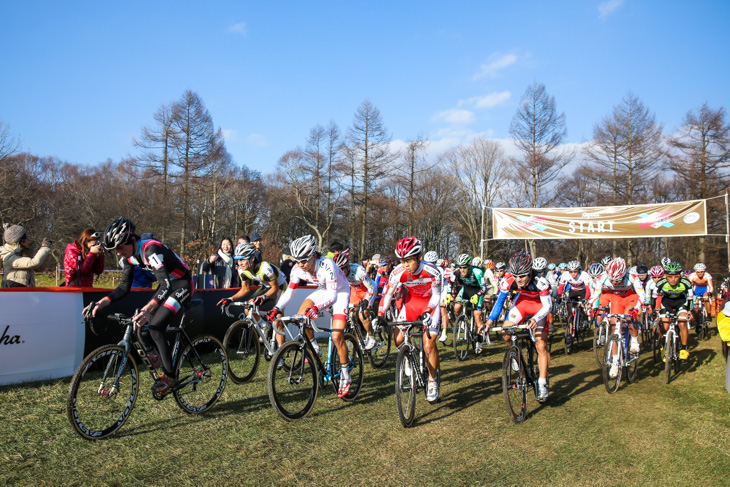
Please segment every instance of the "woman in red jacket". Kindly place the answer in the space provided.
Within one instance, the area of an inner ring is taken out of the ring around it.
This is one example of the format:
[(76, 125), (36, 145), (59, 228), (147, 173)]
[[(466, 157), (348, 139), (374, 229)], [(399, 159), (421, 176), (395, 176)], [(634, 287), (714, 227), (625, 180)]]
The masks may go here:
[(100, 239), (101, 235), (89, 227), (83, 231), (78, 239), (67, 246), (64, 259), (65, 277), (65, 285), (79, 287), (93, 287), (94, 274), (100, 275), (104, 271), (105, 257)]

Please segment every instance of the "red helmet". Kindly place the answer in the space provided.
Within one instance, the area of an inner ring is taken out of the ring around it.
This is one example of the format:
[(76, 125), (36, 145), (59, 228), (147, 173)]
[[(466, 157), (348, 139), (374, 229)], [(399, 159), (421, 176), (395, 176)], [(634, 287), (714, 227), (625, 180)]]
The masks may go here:
[(416, 237), (412, 236), (407, 238), (402, 239), (397, 243), (395, 251), (396, 255), (399, 259), (406, 259), (421, 254), (422, 250), (422, 245), (420, 241)]
[(510, 259), (508, 264), (508, 268), (511, 274), (513, 274), (515, 277), (529, 275), (532, 271), (532, 258), (530, 254), (524, 250), (513, 255)]
[(608, 276), (611, 280), (617, 281), (624, 278), (627, 271), (626, 263), (624, 259), (620, 257), (615, 257), (606, 267), (606, 272)]
[(349, 264), (350, 256), (350, 248), (334, 253), (333, 258), (334, 262), (341, 268), (345, 267)]
[(653, 266), (649, 271), (650, 277), (655, 278), (660, 278), (664, 276), (664, 270), (662, 266), (656, 265), (658, 266)]

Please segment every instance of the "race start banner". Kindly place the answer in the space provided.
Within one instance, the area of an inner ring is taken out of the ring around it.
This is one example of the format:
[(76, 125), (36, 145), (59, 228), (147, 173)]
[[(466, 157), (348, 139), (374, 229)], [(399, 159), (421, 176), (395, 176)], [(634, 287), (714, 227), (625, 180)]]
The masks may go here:
[(494, 239), (589, 239), (612, 238), (639, 238), (693, 236), (707, 235), (706, 200), (699, 200), (657, 204), (622, 206), (565, 208), (492, 208)]

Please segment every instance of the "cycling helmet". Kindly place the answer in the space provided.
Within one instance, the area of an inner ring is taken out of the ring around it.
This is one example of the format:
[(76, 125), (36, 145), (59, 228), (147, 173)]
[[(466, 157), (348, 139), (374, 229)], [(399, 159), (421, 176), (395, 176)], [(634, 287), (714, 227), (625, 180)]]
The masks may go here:
[(493, 261), (489, 259), (486, 259), (484, 262), (484, 267), (492, 271), (496, 270), (495, 269), (495, 265)]
[(128, 219), (122, 216), (120, 216), (111, 222), (106, 228), (103, 236), (102, 243), (106, 250), (112, 250), (122, 245), (129, 243), (133, 235), (135, 235), (135, 225)]
[(603, 266), (605, 267), (614, 259), (610, 256), (606, 255), (600, 261)]
[(382, 266), (388, 265), (392, 263), (392, 259), (390, 255), (382, 255), (380, 259), (379, 265)]
[(624, 259), (620, 257), (613, 258), (605, 269), (608, 276), (611, 280), (616, 281), (623, 279), (626, 274), (627, 270), (626, 263)]
[(396, 256), (400, 259), (405, 259), (419, 255), (422, 251), (422, 245), (420, 241), (416, 237), (412, 236), (407, 238), (402, 239), (397, 243), (395, 251)]
[(539, 257), (535, 259), (534, 258), (532, 265), (533, 270), (538, 271), (536, 272), (541, 272), (545, 270), (547, 266), (547, 260), (543, 257)]
[(445, 260), (443, 259), (439, 259), (436, 261), (436, 265), (439, 267), (445, 267)]
[(481, 267), (482, 262), (480, 258), (478, 257), (474, 257), (472, 260), (471, 265), (477, 267)]
[(649, 273), (650, 277), (655, 278), (660, 278), (664, 276), (664, 268), (661, 266), (656, 265), (658, 266), (653, 266), (649, 271)]
[(667, 266), (672, 262), (670, 258), (668, 257), (663, 257), (661, 260), (661, 265), (666, 269)]
[(555, 270), (557, 266), (556, 265), (555, 263), (549, 263), (547, 267), (548, 270), (553, 271)]
[(499, 271), (502, 271), (506, 270), (507, 267), (505, 263), (503, 262), (497, 262), (495, 265), (495, 269)]
[(580, 271), (581, 267), (580, 261), (576, 260), (571, 260), (567, 265), (567, 270), (570, 271)]
[(528, 275), (532, 272), (532, 263), (533, 263), (531, 255), (527, 251), (522, 251), (515, 254), (510, 258), (508, 266), (511, 274), (517, 277)]
[(565, 271), (567, 268), (567, 264), (563, 262), (562, 262), (558, 265), (558, 269), (561, 271)]
[(349, 248), (335, 253), (332, 258), (338, 267), (343, 268), (349, 265), (350, 255), (350, 249)]
[(256, 247), (251, 243), (241, 243), (236, 246), (234, 253), (234, 260), (248, 259), (257, 256)]
[(676, 262), (671, 262), (664, 266), (665, 273), (668, 275), (680, 275), (682, 272), (682, 267), (680, 263)]
[(435, 263), (436, 263), (438, 259), (438, 254), (434, 251), (430, 251), (425, 254), (423, 258), (426, 262)]
[(317, 241), (312, 235), (306, 235), (295, 240), (290, 244), (291, 254), (294, 259), (300, 261), (309, 259), (317, 253)]
[(600, 276), (604, 271), (604, 266), (600, 263), (592, 263), (590, 267), (588, 272), (591, 277), (596, 278)]
[(471, 256), (467, 254), (460, 254), (457, 258), (457, 265), (461, 267), (462, 266), (469, 266), (472, 260)]
[(706, 269), (706, 265), (703, 263), (696, 263), (694, 266), (693, 270), (696, 271), (705, 271)]
[(692, 271), (688, 269), (686, 269), (682, 271), (683, 276), (688, 277), (688, 279), (692, 272)]
[(645, 265), (638, 265), (636, 268), (636, 273), (639, 275), (644, 275), (648, 274), (648, 267)]
[(636, 266), (632, 266), (628, 271), (629, 275), (633, 276), (637, 275), (637, 268)]

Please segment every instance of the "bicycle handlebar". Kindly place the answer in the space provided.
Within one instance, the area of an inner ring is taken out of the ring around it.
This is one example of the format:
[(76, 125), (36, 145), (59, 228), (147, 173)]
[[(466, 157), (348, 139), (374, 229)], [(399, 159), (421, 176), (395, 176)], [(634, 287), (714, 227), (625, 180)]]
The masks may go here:
[(225, 304), (221, 305), (221, 311), (225, 313), (228, 317), (235, 318), (237, 317), (229, 311), (232, 306), (241, 307), (253, 311), (253, 313), (258, 314), (259, 310), (259, 306), (251, 302), (232, 302), (227, 305)]
[(535, 331), (527, 325), (514, 325), (512, 326), (506, 326), (496, 327), (490, 328), (490, 331), (499, 332), (503, 332), (510, 335), (515, 335), (521, 330), (529, 330), (529, 335), (532, 341), (534, 342), (538, 341), (536, 339)]
[[(291, 322), (298, 322), (298, 326), (311, 327), (313, 331), (320, 333), (325, 332), (331, 332), (333, 329), (322, 328), (318, 328), (313, 320), (309, 317), (305, 315), (293, 315), (289, 316), (283, 316), (278, 318), (274, 321)], [(285, 332), (279, 331), (277, 327), (273, 327), (275, 332), (280, 335), (285, 336)]]

